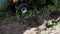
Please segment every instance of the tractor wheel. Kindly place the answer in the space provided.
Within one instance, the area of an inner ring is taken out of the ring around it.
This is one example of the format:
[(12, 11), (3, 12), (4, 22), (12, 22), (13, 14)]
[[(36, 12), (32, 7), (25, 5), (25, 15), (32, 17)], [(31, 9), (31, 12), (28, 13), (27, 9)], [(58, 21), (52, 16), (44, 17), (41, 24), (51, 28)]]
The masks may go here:
[(25, 3), (25, 5), (23, 4), (21, 5), (20, 3), (19, 7), (18, 7), (21, 14), (27, 14), (28, 12), (28, 7)]

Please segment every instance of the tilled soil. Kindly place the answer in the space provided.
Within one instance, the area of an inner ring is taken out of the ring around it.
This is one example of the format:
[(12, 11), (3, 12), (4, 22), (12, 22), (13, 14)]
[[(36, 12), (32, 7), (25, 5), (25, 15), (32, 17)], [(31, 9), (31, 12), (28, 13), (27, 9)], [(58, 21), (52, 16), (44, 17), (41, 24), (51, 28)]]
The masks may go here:
[[(59, 31), (60, 33), (60, 26), (58, 26), (59, 24), (58, 25), (51, 28), (47, 28), (46, 28), (46, 23), (45, 22), (50, 20), (53, 19), (51, 15), (51, 19), (49, 13), (47, 13), (49, 14), (45, 13), (42, 15), (38, 15), (34, 17), (27, 19), (22, 19), (21, 21), (17, 21), (7, 20), (1, 19), (0, 22), (0, 34), (45, 34), (46, 33), (47, 34), (58, 34), (56, 33), (60, 34)], [(60, 16), (60, 14), (53, 15), (52, 13), (53, 16)], [(44, 31), (45, 28), (47, 29), (45, 30)], [(56, 32), (57, 33), (54, 32), (55, 30)], [(57, 31), (57, 29), (58, 29), (58, 30)], [(51, 33), (52, 32), (54, 33)], [(44, 32), (44, 33), (43, 33), (43, 32)]]

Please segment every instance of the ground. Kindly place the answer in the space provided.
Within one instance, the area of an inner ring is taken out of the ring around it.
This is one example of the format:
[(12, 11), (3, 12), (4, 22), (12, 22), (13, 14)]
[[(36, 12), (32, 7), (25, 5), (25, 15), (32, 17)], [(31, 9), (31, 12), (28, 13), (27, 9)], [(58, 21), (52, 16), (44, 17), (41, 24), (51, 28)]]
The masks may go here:
[[(52, 18), (50, 19), (49, 14), (51, 13), (43, 13), (42, 15), (38, 15), (34, 17), (32, 17), (28, 19), (23, 19), (18, 21), (18, 20), (5, 19), (0, 18), (0, 34), (60, 34), (60, 23), (59, 25), (60, 21), (56, 26), (53, 26), (49, 28), (47, 28), (45, 24), (47, 23), (45, 22), (50, 20), (54, 18), (50, 17)], [(60, 16), (59, 14), (53, 15), (52, 13), (52, 15), (56, 17), (56, 16)], [(49, 18), (48, 19), (48, 17), (49, 17)]]

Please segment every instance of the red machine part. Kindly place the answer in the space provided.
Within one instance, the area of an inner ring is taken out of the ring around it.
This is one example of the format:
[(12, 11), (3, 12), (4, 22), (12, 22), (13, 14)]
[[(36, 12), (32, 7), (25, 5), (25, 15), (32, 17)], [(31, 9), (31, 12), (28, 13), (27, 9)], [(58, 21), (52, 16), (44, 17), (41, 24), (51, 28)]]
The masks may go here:
[(24, 0), (19, 0), (20, 3), (24, 3)]
[(14, 5), (16, 2), (16, 0), (11, 0), (11, 1)]
[[(24, 3), (25, 0), (17, 0), (21, 3)], [(16, 2), (16, 0), (11, 0), (11, 1), (14, 5)]]

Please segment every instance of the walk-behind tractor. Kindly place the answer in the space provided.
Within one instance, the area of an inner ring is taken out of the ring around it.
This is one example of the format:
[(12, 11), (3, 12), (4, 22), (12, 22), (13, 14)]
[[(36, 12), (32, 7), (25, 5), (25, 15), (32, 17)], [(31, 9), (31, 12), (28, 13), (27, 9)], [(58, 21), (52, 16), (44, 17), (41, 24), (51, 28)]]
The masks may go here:
[(26, 13), (27, 13), (29, 5), (28, 4), (26, 1), (27, 0), (0, 0), (0, 11), (5, 11), (6, 10), (14, 12), (16, 12), (16, 6), (19, 12), (20, 10), (20, 12), (25, 14)]
[(24, 14), (26, 14), (27, 13), (29, 8), (31, 9), (35, 7), (35, 8), (39, 8), (45, 6), (43, 5), (48, 5), (50, 3), (54, 4), (54, 2), (51, 2), (54, 0), (50, 1), (52, 0), (0, 0), (0, 11), (5, 10), (5, 9), (12, 10), (12, 12), (15, 12), (16, 11), (16, 7), (18, 7), (18, 11), (19, 11)]
[(28, 11), (29, 6), (28, 3), (24, 2), (27, 0), (10, 0), (10, 7), (12, 8), (9, 8), (13, 10), (14, 13), (16, 11), (16, 7), (19, 7), (17, 8), (20, 13), (26, 14)]

